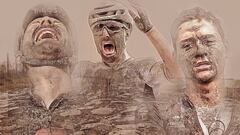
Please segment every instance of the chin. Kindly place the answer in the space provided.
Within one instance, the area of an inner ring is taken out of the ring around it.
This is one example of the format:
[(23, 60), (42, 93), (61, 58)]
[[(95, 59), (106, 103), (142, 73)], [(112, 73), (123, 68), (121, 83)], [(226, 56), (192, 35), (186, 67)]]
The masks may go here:
[(209, 83), (213, 81), (215, 77), (215, 73), (212, 71), (201, 71), (203, 72), (196, 73), (195, 76), (196, 80), (201, 83)]
[(116, 60), (117, 59), (113, 56), (109, 57), (106, 57), (106, 56), (102, 54), (102, 60), (106, 63), (110, 63), (110, 64), (115, 62)]

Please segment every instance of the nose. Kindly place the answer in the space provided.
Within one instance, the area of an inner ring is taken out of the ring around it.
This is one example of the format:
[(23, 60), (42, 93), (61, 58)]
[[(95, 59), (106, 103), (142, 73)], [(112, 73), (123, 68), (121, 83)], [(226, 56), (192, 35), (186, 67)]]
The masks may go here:
[(108, 28), (103, 27), (102, 31), (102, 35), (105, 37), (110, 37), (110, 35), (107, 29)]
[(53, 24), (52, 23), (51, 17), (50, 19), (48, 16), (46, 16), (44, 17), (43, 18), (41, 22), (41, 25), (45, 25), (45, 26)]
[(200, 57), (207, 56), (207, 50), (208, 50), (207, 46), (203, 45), (201, 41), (199, 39), (197, 42), (196, 48), (197, 46), (197, 51), (195, 57)]

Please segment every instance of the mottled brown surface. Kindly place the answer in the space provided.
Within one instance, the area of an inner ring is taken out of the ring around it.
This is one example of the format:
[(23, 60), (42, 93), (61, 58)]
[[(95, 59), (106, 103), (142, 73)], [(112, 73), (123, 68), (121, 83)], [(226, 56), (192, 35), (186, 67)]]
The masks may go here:
[[(154, 75), (162, 76), (161, 62), (148, 59), (142, 60), (131, 59), (117, 69), (112, 69), (104, 68), (101, 66), (96, 66), (96, 70), (88, 66), (86, 74), (90, 76), (81, 77), (81, 84), (77, 82), (77, 90), (60, 96), (52, 102), (49, 109), (46, 109), (41, 100), (38, 96), (31, 94), (32, 89), (21, 89), (14, 91), (9, 91), (6, 98), (8, 103), (4, 107), (6, 111), (0, 113), (5, 117), (1, 117), (1, 132), (4, 134), (28, 134), (32, 135), (45, 129), (64, 129), (69, 134), (81, 134), (85, 135), (94, 134), (100, 135), (111, 134), (121, 134), (125, 135), (132, 134), (159, 134), (162, 132), (152, 123), (153, 117), (157, 118), (156, 114), (152, 110), (156, 109), (153, 90), (149, 85), (158, 84), (155, 79)], [(159, 74), (151, 74), (151, 69), (159, 69)], [(74, 81), (78, 81), (79, 78), (75, 78)]]
[[(92, 63), (90, 62), (80, 63), (80, 65), (76, 67), (73, 73), (73, 87), (76, 89), (82, 88), (82, 92), (86, 99), (87, 104), (94, 108), (91, 112), (96, 115), (103, 115), (105, 118), (104, 122), (111, 123), (112, 127), (111, 125), (105, 133), (106, 134), (162, 134), (162, 131), (157, 128), (153, 123), (153, 119), (157, 120), (159, 119), (154, 112), (155, 106), (155, 98), (153, 92), (152, 86), (159, 84), (159, 77), (164, 77), (164, 75), (161, 63), (150, 59), (135, 59), (131, 58), (120, 65), (115, 69), (108, 67), (102, 63)], [(89, 132), (97, 129), (95, 128), (88, 128)], [(99, 122), (94, 122), (90, 125), (93, 126)], [(82, 126), (84, 127), (88, 125), (88, 124)], [(99, 134), (101, 132), (96, 132)]]
[[(160, 123), (159, 125), (160, 127), (161, 125), (168, 135), (199, 135), (203, 134), (197, 115), (200, 116), (197, 112), (196, 108), (186, 95), (183, 94), (183, 90), (179, 90), (180, 93), (162, 94), (159, 101), (158, 102), (157, 100), (160, 113), (163, 117), (164, 124)], [(236, 96), (234, 99), (232, 96), (226, 96), (220, 103), (220, 104), (215, 107), (217, 111), (205, 111), (203, 117), (204, 122), (209, 130), (212, 123), (213, 125), (216, 121), (217, 122), (215, 118), (213, 118), (217, 116), (216, 112), (223, 115), (223, 117), (227, 117), (225, 112), (227, 112), (229, 108), (231, 113), (230, 120), (228, 126), (226, 125), (224, 133), (222, 134), (222, 131), (217, 134), (216, 133), (209, 134), (211, 135), (235, 135), (240, 134), (239, 124), (240, 122), (239, 120), (240, 116), (239, 105), (240, 107), (239, 101), (236, 100)], [(224, 90), (228, 90), (227, 95), (234, 95), (236, 92), (240, 90), (236, 85), (229, 86), (229, 81), (226, 89)], [(237, 82), (232, 80), (231, 83), (235, 82)], [(221, 107), (224, 106), (223, 110)], [(213, 129), (210, 130), (213, 131)], [(218, 116), (217, 119), (218, 121)]]

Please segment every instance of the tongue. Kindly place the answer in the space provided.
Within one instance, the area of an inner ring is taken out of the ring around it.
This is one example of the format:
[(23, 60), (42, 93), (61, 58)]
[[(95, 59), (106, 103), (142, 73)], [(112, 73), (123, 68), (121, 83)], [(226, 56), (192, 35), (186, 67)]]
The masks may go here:
[(113, 45), (107, 44), (109, 45), (104, 45), (104, 50), (106, 54), (110, 54), (114, 53), (114, 49)]
[(41, 39), (49, 38), (53, 38), (53, 35), (50, 33), (46, 33), (42, 35)]

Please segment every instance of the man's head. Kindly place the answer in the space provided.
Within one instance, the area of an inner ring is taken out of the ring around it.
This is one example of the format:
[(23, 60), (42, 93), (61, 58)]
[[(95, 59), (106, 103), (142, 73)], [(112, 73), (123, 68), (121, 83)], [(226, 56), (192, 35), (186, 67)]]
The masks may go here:
[(39, 5), (29, 10), (24, 20), (22, 27), (22, 32), (20, 36), (19, 35), (18, 49), (21, 54), (21, 59), (22, 63), (27, 65), (34, 66), (50, 66), (65, 67), (69, 65), (69, 60), (73, 53), (72, 49), (73, 43), (71, 35), (71, 31), (68, 17), (65, 11), (61, 8), (57, 6), (47, 5)]
[(105, 3), (102, 3), (97, 7), (92, 10), (89, 15), (89, 24), (91, 28), (94, 38), (97, 49), (101, 56), (103, 61), (107, 63), (113, 63), (120, 60), (125, 50), (126, 41), (130, 35), (132, 30), (133, 20), (129, 13), (127, 8), (123, 5), (119, 3), (109, 2)]
[(198, 82), (199, 83), (209, 83), (214, 80), (218, 78), (223, 78), (224, 67), (225, 59), (225, 47), (224, 36), (223, 31), (219, 22), (217, 18), (210, 13), (200, 8), (194, 8), (189, 10), (184, 11), (176, 21), (171, 33), (176, 55), (179, 63), (184, 73), (185, 77)]

